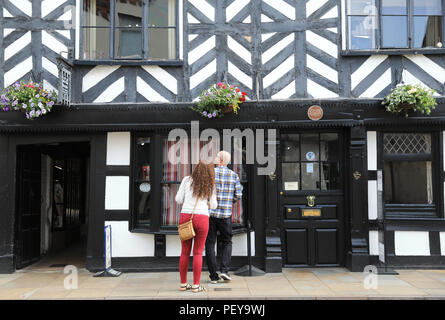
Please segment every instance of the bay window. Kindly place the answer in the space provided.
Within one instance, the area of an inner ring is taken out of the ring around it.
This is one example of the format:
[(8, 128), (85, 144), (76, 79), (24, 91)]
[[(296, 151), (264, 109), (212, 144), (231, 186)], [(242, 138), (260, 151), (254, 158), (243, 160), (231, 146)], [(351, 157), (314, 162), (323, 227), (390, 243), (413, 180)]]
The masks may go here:
[[(155, 135), (136, 135), (133, 144), (133, 168), (133, 226), (137, 229), (143, 229), (153, 232), (171, 232), (176, 231), (182, 206), (176, 203), (175, 198), (178, 189), (183, 178), (191, 174), (195, 166), (191, 161), (204, 156), (210, 158), (218, 152), (217, 145), (215, 141), (201, 141), (189, 139), (184, 139), (176, 141), (168, 141), (167, 136)], [(245, 145), (240, 148), (232, 148), (232, 160), (228, 167), (237, 173), (243, 188), (243, 198), (233, 204), (232, 217), (233, 226), (235, 230), (245, 226), (245, 212), (247, 204), (248, 180), (248, 167), (245, 163)], [(169, 161), (169, 153), (177, 156), (177, 162)], [(155, 197), (157, 191), (160, 197)], [(157, 140), (159, 144), (153, 143)], [(202, 154), (207, 151), (206, 155)]]
[(167, 60), (177, 59), (177, 0), (140, 0), (134, 1), (112, 0), (83, 0), (82, 15), (81, 50), (83, 59), (89, 60), (112, 59), (134, 59)]
[(346, 46), (348, 50), (404, 49), (439, 48), (443, 48), (443, 36), (444, 28), (443, 21), (444, 5), (443, 0), (346, 0), (346, 19), (345, 19), (347, 34)]
[(430, 133), (383, 133), (383, 146), (382, 150), (384, 193), (385, 210), (387, 215), (437, 215), (436, 203), (438, 203), (438, 190), (439, 186), (436, 180), (438, 174), (435, 165), (438, 161), (436, 157), (435, 147), (436, 143), (436, 136)]

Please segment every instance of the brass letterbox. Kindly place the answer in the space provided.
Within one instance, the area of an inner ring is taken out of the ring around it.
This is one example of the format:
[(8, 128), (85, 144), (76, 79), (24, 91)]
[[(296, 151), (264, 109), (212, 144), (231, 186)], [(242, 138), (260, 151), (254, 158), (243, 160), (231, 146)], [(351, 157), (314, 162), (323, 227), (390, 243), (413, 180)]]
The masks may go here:
[(309, 208), (311, 209), (302, 208), (301, 210), (303, 218), (304, 217), (321, 217), (321, 209)]

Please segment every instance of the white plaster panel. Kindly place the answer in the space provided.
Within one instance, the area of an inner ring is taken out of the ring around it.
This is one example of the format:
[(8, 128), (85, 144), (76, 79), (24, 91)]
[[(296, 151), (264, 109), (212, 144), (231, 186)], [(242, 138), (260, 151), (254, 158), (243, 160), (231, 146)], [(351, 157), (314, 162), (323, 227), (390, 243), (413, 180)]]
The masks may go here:
[(107, 137), (107, 165), (130, 165), (130, 151), (131, 137), (130, 132), (108, 132)]
[(181, 254), (181, 242), (178, 235), (166, 235), (166, 256), (175, 256), (179, 257)]
[(375, 131), (367, 131), (367, 158), (368, 170), (377, 170), (377, 132)]
[[(232, 237), (232, 256), (247, 256), (247, 236), (246, 232), (241, 234), (237, 234)], [(181, 254), (181, 243), (177, 235), (166, 235), (166, 256), (170, 256), (179, 257)], [(251, 232), (251, 253), (253, 257), (255, 254), (255, 236), (254, 232)], [(203, 252), (203, 256), (205, 256), (205, 249)], [(193, 250), (192, 248), (191, 257), (193, 254)], [(216, 245), (215, 247), (215, 254), (216, 252)]]
[(395, 240), (394, 238), (395, 246), (395, 255), (400, 256), (430, 256), (429, 237), (429, 231), (395, 231)]
[(445, 255), (445, 232), (441, 232), (439, 233), (440, 237), (440, 241), (441, 255)]
[(378, 235), (378, 231), (376, 230), (372, 230), (370, 231), (369, 232), (369, 254), (372, 255), (379, 255), (379, 248)]
[(105, 201), (105, 210), (129, 210), (129, 176), (106, 176)]
[(377, 181), (375, 180), (369, 180), (368, 183), (368, 219), (370, 220), (374, 220), (378, 218), (377, 197)]
[[(235, 235), (234, 235), (232, 239), (232, 256), (246, 256), (248, 255), (247, 242), (247, 233), (243, 233)], [(254, 256), (255, 254), (255, 236), (254, 232), (251, 232), (251, 255)]]
[(154, 257), (154, 234), (149, 234), (133, 233), (129, 231), (128, 221), (105, 221), (105, 226), (111, 225), (112, 233), (112, 257)]

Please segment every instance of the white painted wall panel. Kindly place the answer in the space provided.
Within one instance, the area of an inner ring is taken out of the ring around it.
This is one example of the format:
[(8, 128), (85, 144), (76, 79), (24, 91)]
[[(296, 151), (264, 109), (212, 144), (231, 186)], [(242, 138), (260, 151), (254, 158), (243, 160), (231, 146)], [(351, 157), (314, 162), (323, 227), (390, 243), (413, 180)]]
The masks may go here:
[(377, 181), (373, 180), (369, 180), (371, 181), (368, 181), (368, 218), (369, 220), (373, 220), (377, 219), (378, 215), (377, 200)]
[(374, 230), (370, 230), (372, 231), (369, 231), (369, 254), (371, 255), (375, 255), (375, 256), (379, 255), (379, 248), (378, 235), (378, 231)]
[(128, 221), (105, 221), (105, 225), (111, 225), (112, 231), (112, 257), (154, 257), (154, 234), (147, 234), (133, 233), (129, 231), (128, 226)]
[(131, 136), (130, 132), (108, 132), (107, 137), (107, 159), (106, 161), (107, 165), (130, 165), (130, 152)]
[(441, 255), (445, 255), (445, 232), (441, 232), (439, 233), (440, 237), (440, 241)]
[(368, 170), (377, 170), (377, 132), (375, 131), (367, 131), (367, 158)]
[(105, 201), (105, 210), (129, 210), (129, 176), (106, 176)]
[[(248, 253), (247, 248), (247, 236), (246, 232), (241, 234), (233, 235), (232, 242), (232, 256), (247, 256)], [(166, 235), (166, 256), (180, 257), (181, 252), (181, 243), (177, 235)], [(251, 232), (251, 253), (253, 257), (255, 254), (255, 236), (254, 232)], [(202, 255), (205, 256), (205, 249)], [(193, 250), (192, 248), (191, 257), (193, 254)], [(215, 252), (216, 254), (216, 247)]]
[(429, 232), (425, 231), (395, 231), (395, 255), (400, 256), (430, 256), (429, 237)]

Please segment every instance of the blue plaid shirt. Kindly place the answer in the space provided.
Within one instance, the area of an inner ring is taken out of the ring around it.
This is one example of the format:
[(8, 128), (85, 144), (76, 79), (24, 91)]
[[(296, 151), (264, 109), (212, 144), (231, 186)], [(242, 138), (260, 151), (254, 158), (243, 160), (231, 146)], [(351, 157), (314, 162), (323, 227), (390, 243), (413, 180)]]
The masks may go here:
[(237, 174), (233, 171), (224, 166), (216, 166), (215, 169), (215, 177), (217, 196), (218, 208), (209, 210), (210, 216), (218, 218), (226, 218), (231, 217), (232, 213), (232, 203), (242, 198), (242, 185), (240, 184), (240, 180)]

